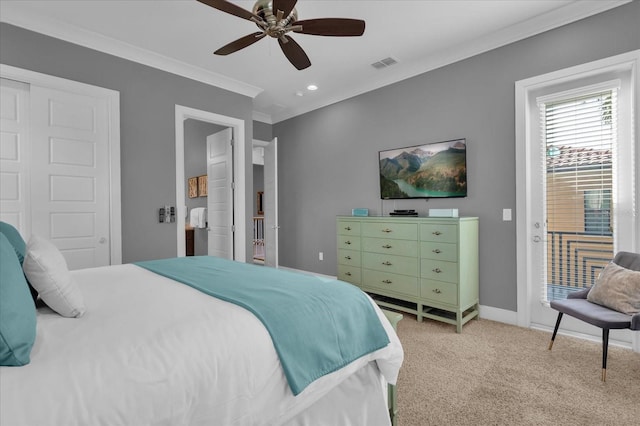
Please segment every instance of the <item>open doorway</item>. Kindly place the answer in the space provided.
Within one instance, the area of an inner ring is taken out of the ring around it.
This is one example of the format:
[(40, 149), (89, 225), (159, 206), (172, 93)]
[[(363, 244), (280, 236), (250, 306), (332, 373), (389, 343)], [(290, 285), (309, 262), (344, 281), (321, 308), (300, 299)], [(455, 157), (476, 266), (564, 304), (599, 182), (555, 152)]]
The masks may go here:
[(253, 262), (277, 268), (279, 264), (278, 255), (278, 235), (279, 231), (278, 218), (277, 138), (270, 141), (253, 140), (253, 147), (254, 198), (253, 219)]
[(209, 240), (209, 225), (205, 214), (200, 217), (199, 212), (206, 212), (208, 200), (208, 192), (203, 191), (202, 177), (208, 175), (207, 166), (207, 137), (228, 128), (220, 125), (193, 119), (186, 119), (184, 125), (185, 177), (188, 183), (188, 191), (185, 200), (186, 211), (185, 218), (186, 256), (200, 256), (209, 254), (208, 248)]
[[(242, 262), (246, 261), (246, 255), (245, 196), (246, 189), (244, 160), (245, 156), (244, 139), (244, 120), (238, 119), (187, 107), (176, 105), (175, 123), (176, 133), (176, 202), (177, 214), (176, 221), (177, 229), (176, 233), (177, 257), (185, 256), (187, 245), (185, 235), (188, 216), (187, 203), (189, 186), (185, 168), (185, 121), (192, 120), (217, 125), (222, 129), (230, 128), (236, 141), (235, 146), (235, 154), (233, 158), (233, 174), (236, 178), (234, 184), (234, 191), (230, 208), (232, 212), (232, 223), (238, 224), (233, 235), (233, 259)], [(204, 147), (202, 153), (207, 152)]]

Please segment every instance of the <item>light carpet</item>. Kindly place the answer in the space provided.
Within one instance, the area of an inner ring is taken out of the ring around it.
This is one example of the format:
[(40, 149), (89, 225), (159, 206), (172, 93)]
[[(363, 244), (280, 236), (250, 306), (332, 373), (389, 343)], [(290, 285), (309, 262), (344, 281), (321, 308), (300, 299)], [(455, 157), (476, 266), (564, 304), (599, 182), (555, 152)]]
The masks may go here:
[(405, 350), (405, 359), (398, 381), (398, 426), (458, 425), (640, 425), (640, 355), (628, 349), (610, 346), (606, 382), (601, 381), (602, 344), (561, 335), (557, 335), (552, 352), (548, 348), (551, 333), (523, 328), (487, 320), (473, 320), (464, 326), (461, 334), (454, 333), (456, 327), (428, 320), (418, 324), (414, 316), (405, 314), (398, 326), (398, 334)]

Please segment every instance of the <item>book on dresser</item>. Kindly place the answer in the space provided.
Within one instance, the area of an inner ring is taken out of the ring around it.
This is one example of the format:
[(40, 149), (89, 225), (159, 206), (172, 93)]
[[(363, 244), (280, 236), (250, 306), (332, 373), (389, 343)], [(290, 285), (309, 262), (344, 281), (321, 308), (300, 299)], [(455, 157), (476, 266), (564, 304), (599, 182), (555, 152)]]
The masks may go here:
[(418, 321), (427, 318), (455, 325), (458, 333), (462, 332), (462, 326), (479, 315), (478, 226), (478, 217), (366, 217), (338, 216), (337, 221), (337, 259), (338, 279), (354, 284), (372, 296), (378, 305), (416, 315)]

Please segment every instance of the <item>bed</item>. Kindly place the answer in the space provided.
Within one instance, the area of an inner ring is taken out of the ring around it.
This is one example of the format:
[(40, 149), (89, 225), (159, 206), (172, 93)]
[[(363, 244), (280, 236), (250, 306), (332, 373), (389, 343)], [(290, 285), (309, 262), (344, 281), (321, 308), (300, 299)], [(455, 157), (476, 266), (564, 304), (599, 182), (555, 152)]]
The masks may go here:
[[(360, 355), (337, 367), (322, 368), (325, 374), (314, 373), (295, 384), (280, 342), (272, 336), (275, 328), (266, 325), (252, 307), (209, 295), (196, 285), (170, 278), (163, 265), (175, 270), (173, 261), (193, 270), (190, 258), (167, 260), (154, 270), (145, 262), (67, 272), (83, 302), (83, 313), (77, 318), (66, 318), (39, 301), (37, 305), (35, 339), (26, 366), (0, 366), (0, 424), (4, 426), (63, 425), (390, 425), (386, 395), (387, 383), (395, 384), (403, 356), (400, 342), (381, 310), (362, 292), (387, 340), (384, 346)], [(247, 274), (254, 274), (290, 285), (300, 282), (321, 289), (350, 285), (328, 279), (203, 256), (199, 261), (223, 272), (210, 280), (220, 282), (225, 274), (232, 282), (239, 282)], [(306, 312), (311, 303), (281, 305), (279, 309), (267, 308), (267, 312), (301, 311), (314, 320), (306, 341), (314, 342), (319, 329), (341, 329), (342, 313), (328, 312), (325, 299), (320, 317)], [(292, 332), (286, 334), (305, 333), (302, 319), (297, 318), (290, 325)], [(370, 329), (344, 325), (359, 334), (371, 333)], [(316, 352), (336, 352), (335, 348), (323, 343)], [(24, 269), (26, 276), (30, 249), (27, 245)], [(314, 353), (303, 358), (317, 358), (322, 363), (322, 356)], [(344, 339), (361, 339), (345, 334)], [(3, 270), (7, 258), (3, 252)], [(336, 300), (336, 307), (344, 306)]]

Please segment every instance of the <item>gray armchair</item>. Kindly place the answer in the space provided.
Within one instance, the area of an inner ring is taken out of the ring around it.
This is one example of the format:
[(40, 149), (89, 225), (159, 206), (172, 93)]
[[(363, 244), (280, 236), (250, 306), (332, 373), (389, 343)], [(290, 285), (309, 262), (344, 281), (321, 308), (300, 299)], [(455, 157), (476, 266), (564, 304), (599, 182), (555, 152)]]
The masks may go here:
[[(551, 351), (563, 314), (566, 314), (586, 322), (602, 329), (603, 354), (602, 361), (602, 381), (606, 381), (606, 373), (609, 330), (614, 329), (623, 329), (640, 330), (640, 313), (633, 315), (628, 315), (588, 301), (586, 296), (592, 288), (588, 288), (569, 294), (567, 299), (561, 300), (551, 301), (551, 307), (559, 312), (556, 323), (549, 346)], [(625, 252), (618, 252), (612, 261), (616, 264), (630, 270), (640, 271), (640, 254)]]

